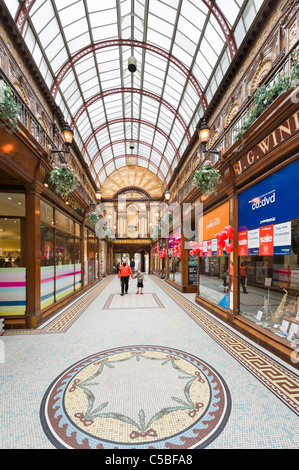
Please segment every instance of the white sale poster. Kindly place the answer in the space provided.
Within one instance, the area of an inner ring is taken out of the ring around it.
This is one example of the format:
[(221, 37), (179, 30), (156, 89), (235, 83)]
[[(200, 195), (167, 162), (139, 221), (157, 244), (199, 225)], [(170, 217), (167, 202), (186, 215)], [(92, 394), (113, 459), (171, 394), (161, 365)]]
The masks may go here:
[(291, 253), (291, 221), (283, 223), (274, 225), (273, 227), (274, 241), (274, 254), (277, 255), (282, 254), (286, 255)]

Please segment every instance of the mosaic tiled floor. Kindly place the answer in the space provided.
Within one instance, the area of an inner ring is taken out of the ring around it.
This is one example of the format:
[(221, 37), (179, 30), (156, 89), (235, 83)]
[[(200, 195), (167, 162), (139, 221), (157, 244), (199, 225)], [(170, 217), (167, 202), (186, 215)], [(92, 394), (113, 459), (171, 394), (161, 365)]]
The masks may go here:
[(147, 293), (142, 295), (140, 294), (137, 295), (128, 293), (127, 295), (121, 296), (118, 294), (111, 294), (108, 299), (108, 300), (103, 308), (104, 310), (119, 309), (141, 309), (164, 308), (163, 304), (155, 293)]
[(125, 308), (119, 304), (107, 309), (113, 300), (122, 299), (131, 302), (138, 297), (134, 291), (123, 297), (119, 295), (119, 280), (114, 276), (110, 276), (44, 325), (35, 334), (24, 331), (10, 331), (0, 338), (5, 347), (5, 361), (0, 367), (0, 449), (53, 449), (57, 448), (128, 449), (248, 449), (263, 448), (288, 449), (299, 448), (298, 417), (299, 383), (297, 370), (277, 361), (199, 307), (189, 295), (183, 295), (155, 276), (146, 276), (145, 295), (160, 302), (153, 308)]
[(99, 353), (87, 358), (72, 366), (53, 382), (44, 397), (41, 409), (41, 418), (45, 432), (57, 448), (116, 449), (133, 449), (202, 448), (216, 438), (226, 424), (230, 410), (230, 397), (226, 384), (216, 371), (199, 359), (184, 352), (165, 348), (141, 346), (115, 349)]

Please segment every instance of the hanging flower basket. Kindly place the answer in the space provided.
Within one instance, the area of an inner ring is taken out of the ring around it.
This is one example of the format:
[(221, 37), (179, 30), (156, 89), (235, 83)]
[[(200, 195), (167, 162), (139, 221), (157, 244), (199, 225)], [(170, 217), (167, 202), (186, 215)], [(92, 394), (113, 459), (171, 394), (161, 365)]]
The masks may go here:
[(18, 116), (20, 112), (20, 105), (15, 102), (13, 94), (9, 86), (7, 86), (4, 82), (0, 80), (0, 127), (5, 128), (7, 132), (12, 133), (18, 131)]
[(88, 213), (86, 217), (86, 219), (87, 223), (93, 226), (94, 227), (95, 227), (99, 219), (98, 215), (95, 213)]
[(70, 194), (75, 188), (78, 182), (78, 178), (69, 165), (65, 164), (55, 164), (51, 172), (50, 177), (50, 182), (55, 185), (55, 189), (57, 193), (62, 196), (66, 196)]
[(206, 195), (217, 194), (216, 189), (217, 185), (221, 182), (221, 177), (220, 172), (216, 169), (210, 164), (207, 164), (200, 169), (195, 172), (193, 182), (201, 191), (202, 195)]

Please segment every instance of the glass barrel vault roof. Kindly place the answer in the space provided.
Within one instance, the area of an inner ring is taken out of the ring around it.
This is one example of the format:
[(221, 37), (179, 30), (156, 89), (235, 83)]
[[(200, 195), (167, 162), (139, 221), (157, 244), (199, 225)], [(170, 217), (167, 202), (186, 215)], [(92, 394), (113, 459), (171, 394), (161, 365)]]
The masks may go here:
[[(138, 164), (147, 167), (159, 176), (160, 170), (168, 182), (196, 127), (261, 6), (263, 0), (23, 0), (5, 0), (34, 59), (63, 114), (74, 130), (74, 138), (85, 159), (96, 182), (101, 185), (111, 172), (126, 164), (126, 155), (135, 154), (146, 158), (139, 159)], [(128, 58), (133, 55), (137, 61), (137, 72), (131, 73), (128, 69)], [(135, 146), (133, 152), (128, 146), (133, 141)]]

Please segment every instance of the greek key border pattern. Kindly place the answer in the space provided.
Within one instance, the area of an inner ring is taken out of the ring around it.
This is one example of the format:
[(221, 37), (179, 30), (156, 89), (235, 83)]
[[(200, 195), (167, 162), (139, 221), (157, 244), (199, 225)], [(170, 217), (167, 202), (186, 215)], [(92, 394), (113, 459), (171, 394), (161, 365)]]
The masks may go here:
[(43, 328), (39, 329), (29, 330), (24, 329), (18, 330), (9, 330), (5, 331), (4, 336), (23, 335), (33, 335), (50, 334), (65, 333), (95, 299), (107, 286), (113, 278), (112, 276), (107, 276), (109, 277), (103, 279), (99, 284), (99, 285), (91, 289), (86, 293), (81, 296), (75, 303), (75, 304), (69, 307), (59, 315)]
[(180, 293), (155, 276), (153, 276), (154, 281), (202, 328), (211, 337), (260, 381), (281, 400), (295, 413), (299, 416), (299, 377), (265, 354), (235, 334), (205, 313), (200, 307), (195, 305)]

